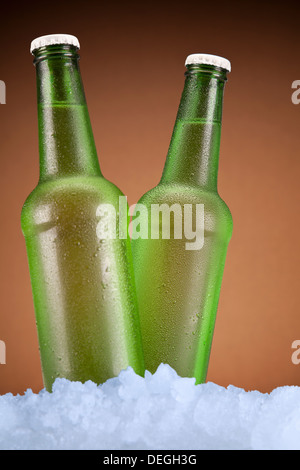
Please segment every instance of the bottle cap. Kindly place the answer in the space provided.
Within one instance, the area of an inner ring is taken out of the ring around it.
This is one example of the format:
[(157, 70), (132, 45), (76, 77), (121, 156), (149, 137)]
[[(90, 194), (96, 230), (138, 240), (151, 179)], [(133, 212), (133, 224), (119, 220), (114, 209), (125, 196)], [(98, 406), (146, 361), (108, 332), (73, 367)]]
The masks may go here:
[(39, 37), (35, 39), (31, 42), (30, 52), (33, 53), (33, 51), (41, 47), (43, 47), (51, 45), (62, 44), (66, 44), (74, 46), (78, 48), (79, 50), (80, 46), (78, 39), (75, 36), (67, 34), (49, 34), (51, 35), (46, 35)]
[(188, 56), (186, 60), (185, 65), (196, 64), (202, 64), (211, 65), (222, 68), (228, 71), (229, 73), (231, 70), (231, 65), (230, 61), (225, 58), (219, 56), (207, 54), (192, 54)]

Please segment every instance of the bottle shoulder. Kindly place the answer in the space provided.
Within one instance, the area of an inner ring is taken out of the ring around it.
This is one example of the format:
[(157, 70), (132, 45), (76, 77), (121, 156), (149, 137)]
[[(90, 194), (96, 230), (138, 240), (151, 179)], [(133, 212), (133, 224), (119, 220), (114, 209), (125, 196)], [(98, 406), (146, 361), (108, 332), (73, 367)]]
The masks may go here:
[(29, 227), (31, 227), (35, 220), (39, 219), (40, 214), (51, 213), (51, 218), (56, 218), (61, 216), (62, 214), (85, 213), (87, 217), (91, 216), (101, 204), (111, 204), (118, 210), (120, 197), (126, 198), (121, 190), (108, 180), (102, 177), (92, 177), (72, 177), (42, 182), (40, 182), (28, 196), (23, 206), (21, 213), (21, 224), (23, 233), (28, 232)]
[(176, 184), (161, 184), (161, 183), (147, 192), (139, 199), (138, 204), (146, 206), (149, 212), (151, 206), (155, 204), (160, 206), (167, 205), (170, 211), (172, 209), (172, 205), (180, 205), (184, 212), (184, 205), (191, 205), (195, 207), (198, 204), (203, 205), (205, 215), (205, 219), (209, 225), (220, 226), (226, 227), (226, 231), (230, 238), (232, 233), (233, 225), (232, 215), (228, 206), (216, 191), (209, 191), (199, 186)]
[(25, 206), (31, 203), (37, 203), (58, 197), (64, 197), (68, 198), (80, 194), (84, 196), (95, 196), (104, 200), (107, 199), (113, 199), (119, 196), (123, 196), (122, 192), (118, 187), (108, 180), (101, 176), (93, 176), (81, 177), (75, 176), (77, 177), (69, 177), (39, 182), (27, 198), (23, 206)]
[(213, 208), (213, 207), (230, 212), (228, 207), (217, 191), (209, 191), (199, 186), (176, 184), (161, 184), (160, 184), (146, 192), (139, 200), (138, 203), (143, 204), (161, 204), (166, 203), (170, 205), (175, 203), (184, 204), (205, 204), (209, 207)]

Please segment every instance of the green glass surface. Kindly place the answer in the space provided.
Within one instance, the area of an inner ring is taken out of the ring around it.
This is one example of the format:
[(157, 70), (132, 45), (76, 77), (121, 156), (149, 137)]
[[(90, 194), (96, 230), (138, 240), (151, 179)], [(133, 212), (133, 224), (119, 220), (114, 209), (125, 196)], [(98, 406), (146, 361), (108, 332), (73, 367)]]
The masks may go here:
[[(130, 243), (130, 239), (102, 239), (97, 234), (99, 219), (97, 212), (100, 204), (109, 204), (115, 207), (119, 229), (119, 197), (124, 195), (117, 187), (103, 177), (100, 170), (79, 68), (77, 50), (72, 46), (46, 46), (34, 52), (37, 77), (40, 173), (39, 183), (23, 205), (21, 221), (26, 243), (36, 318), (43, 375), (45, 386), (50, 391), (57, 376), (83, 382), (90, 380), (100, 383), (119, 374), (122, 369), (132, 366), (137, 373), (144, 375), (144, 364)], [(126, 233), (128, 218), (125, 214), (122, 230)]]
[[(186, 250), (186, 243), (190, 241), (186, 238), (179, 239), (174, 237), (175, 215), (171, 212), (171, 224), (170, 239), (163, 239), (162, 232), (164, 223), (161, 216), (159, 224), (159, 237), (155, 239), (149, 237), (132, 239), (134, 267), (137, 290), (146, 369), (153, 373), (161, 362), (172, 366), (180, 376), (196, 377), (196, 383), (204, 382), (206, 378), (227, 247), (232, 233), (232, 219), (229, 209), (220, 197), (217, 190), (217, 180), (221, 127), (223, 93), (226, 76), (225, 70), (206, 65), (190, 65), (187, 69), (185, 84), (163, 173), (160, 183), (144, 195), (138, 203), (147, 206), (148, 235), (151, 229), (151, 208), (155, 204), (179, 205), (183, 215), (185, 205), (190, 203), (192, 210), (192, 219), (195, 226), (197, 204), (204, 204), (204, 244), (200, 250)], [(144, 213), (137, 209), (133, 219), (143, 224)]]

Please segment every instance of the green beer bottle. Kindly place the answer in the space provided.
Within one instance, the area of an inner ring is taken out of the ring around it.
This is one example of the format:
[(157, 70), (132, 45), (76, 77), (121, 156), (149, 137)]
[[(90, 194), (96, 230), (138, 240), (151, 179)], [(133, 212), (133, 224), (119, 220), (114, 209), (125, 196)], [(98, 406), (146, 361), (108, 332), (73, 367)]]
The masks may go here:
[(227, 248), (232, 232), (232, 218), (229, 210), (217, 192), (217, 180), (221, 127), (223, 92), (227, 73), (230, 69), (230, 61), (220, 57), (204, 54), (191, 54), (186, 61), (186, 80), (162, 177), (160, 183), (141, 198), (135, 209), (132, 222), (137, 231), (132, 237), (133, 257), (146, 369), (153, 373), (160, 363), (167, 363), (175, 369), (180, 376), (196, 377), (196, 383), (204, 382), (206, 377)]
[[(103, 177), (100, 170), (78, 63), (79, 42), (76, 37), (68, 35), (48, 35), (34, 40), (31, 45), (37, 77), (40, 173), (38, 185), (28, 197), (23, 207), (21, 221), (26, 244), (34, 302), (44, 383), (47, 389), (51, 391), (54, 380), (59, 377), (82, 382), (89, 380), (100, 383), (118, 374), (122, 369), (132, 366), (137, 373), (144, 374), (144, 365), (130, 243), (130, 239), (119, 235), (119, 230), (126, 235), (128, 219), (126, 198), (117, 187)], [(104, 224), (116, 223), (117, 237), (106, 237)], [(119, 196), (126, 200), (126, 213), (119, 225)], [(104, 217), (108, 207), (115, 209), (116, 219)]]

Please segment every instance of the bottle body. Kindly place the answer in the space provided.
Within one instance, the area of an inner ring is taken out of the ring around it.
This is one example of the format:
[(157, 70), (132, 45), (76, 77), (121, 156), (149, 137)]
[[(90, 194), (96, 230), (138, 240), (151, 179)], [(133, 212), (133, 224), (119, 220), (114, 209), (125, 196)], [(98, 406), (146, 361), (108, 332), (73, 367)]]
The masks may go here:
[[(132, 242), (135, 277), (138, 299), (145, 363), (146, 369), (154, 373), (160, 363), (167, 363), (176, 370), (179, 375), (196, 378), (197, 383), (203, 383), (206, 378), (224, 266), (228, 244), (232, 230), (232, 219), (229, 210), (218, 194), (202, 191), (195, 187), (168, 184), (159, 185), (144, 195), (138, 203), (145, 206), (150, 214), (152, 204), (166, 204), (170, 207), (177, 203), (184, 215), (184, 205), (191, 205), (194, 221), (196, 216), (196, 204), (204, 206), (204, 243), (202, 249), (186, 250), (186, 244), (191, 243), (189, 239), (162, 238), (162, 225), (160, 229), (160, 237), (156, 239), (149, 238), (145, 239), (138, 238)], [(171, 221), (171, 234), (173, 226)]]
[[(144, 374), (144, 365), (130, 244), (129, 239), (117, 237), (109, 239), (99, 235), (99, 224), (102, 220), (99, 208), (109, 206), (115, 209), (117, 227), (119, 227), (119, 199), (122, 194), (120, 190), (102, 176), (96, 158), (86, 105), (82, 96), (72, 97), (72, 102), (66, 101), (65, 96), (72, 95), (74, 82), (81, 88), (75, 56), (65, 58), (66, 52), (56, 51), (53, 46), (50, 50), (52, 56), (39, 65), (38, 80), (42, 97), (47, 93), (48, 99), (39, 99), (40, 179), (37, 186), (27, 199), (23, 207), (21, 221), (26, 243), (36, 318), (43, 375), (45, 386), (50, 391), (57, 376), (84, 382), (88, 380), (100, 383), (119, 374), (122, 369), (132, 366), (137, 373)], [(67, 84), (71, 93), (61, 93), (61, 88)], [(128, 223), (126, 216), (123, 224)]]
[[(159, 184), (143, 196), (138, 203), (146, 207), (142, 214), (148, 214), (148, 237), (138, 237), (132, 241), (134, 266), (146, 369), (153, 373), (161, 363), (169, 363), (181, 376), (196, 377), (196, 383), (204, 382), (206, 378), (224, 266), (228, 244), (232, 233), (232, 219), (229, 209), (219, 195), (217, 189), (217, 175), (221, 125), (221, 110), (225, 72), (213, 67), (198, 66), (188, 72), (163, 175)], [(152, 207), (168, 208), (169, 217), (161, 216), (159, 220), (158, 236), (152, 237), (153, 219)], [(171, 228), (166, 231), (164, 225), (169, 223)], [(137, 211), (136, 216), (142, 217)]]

